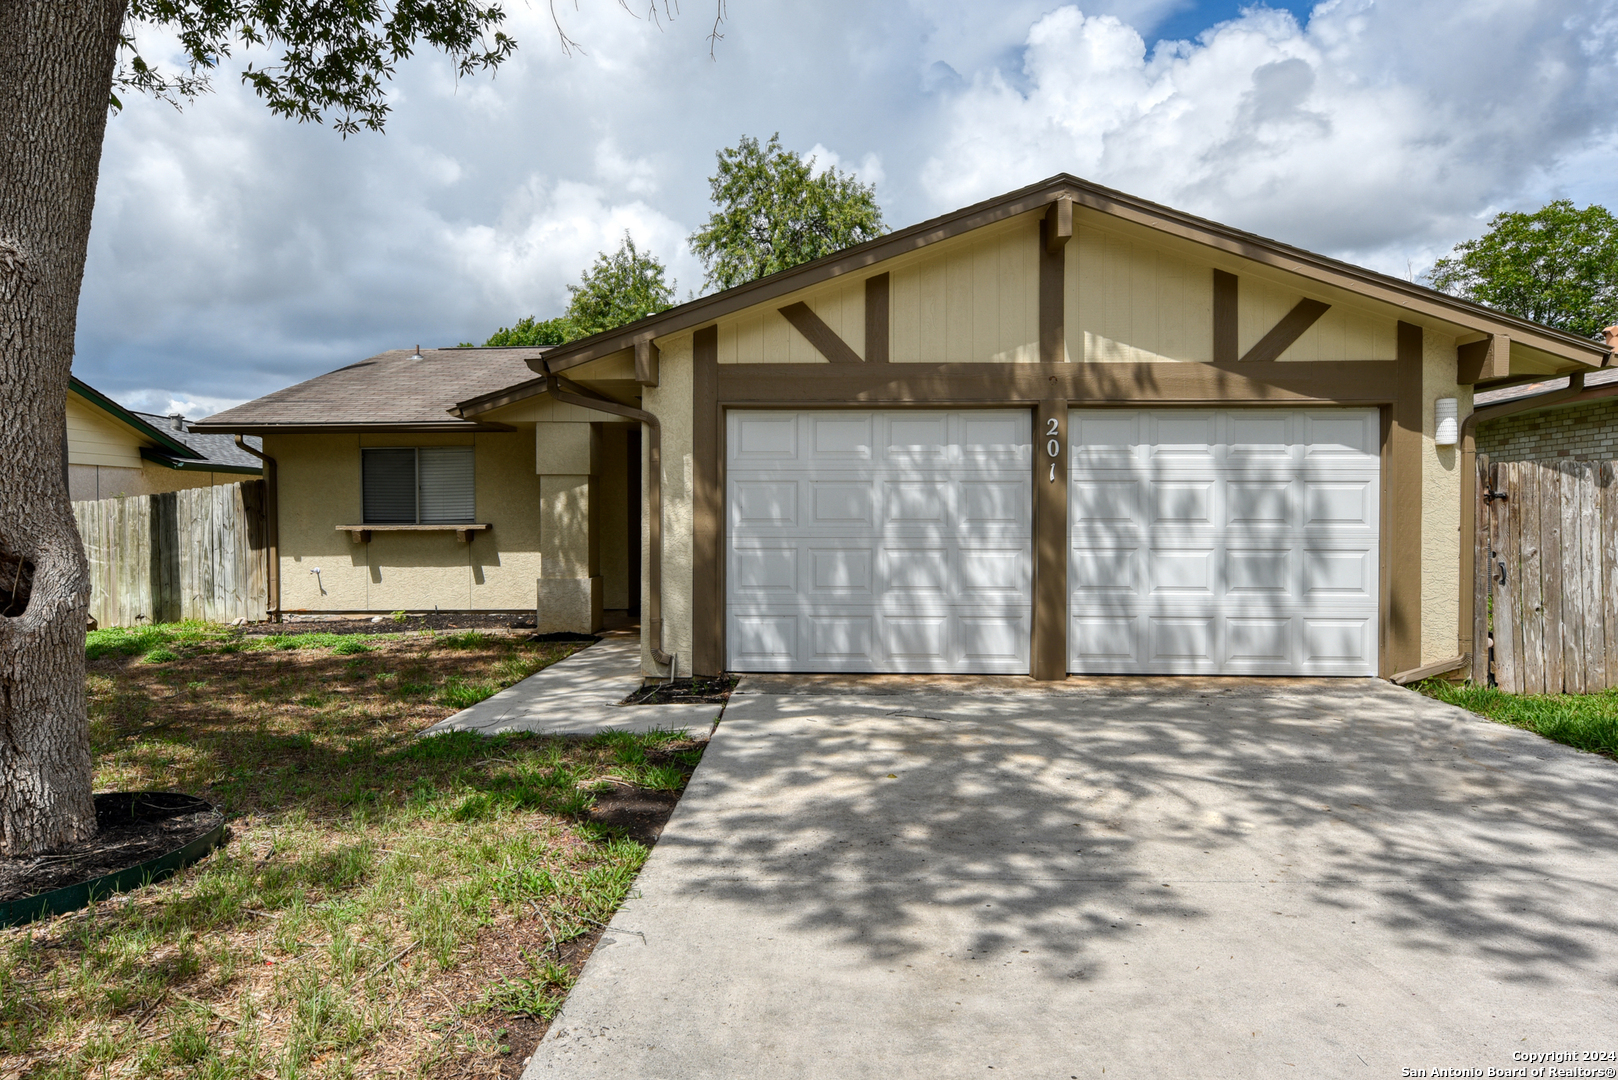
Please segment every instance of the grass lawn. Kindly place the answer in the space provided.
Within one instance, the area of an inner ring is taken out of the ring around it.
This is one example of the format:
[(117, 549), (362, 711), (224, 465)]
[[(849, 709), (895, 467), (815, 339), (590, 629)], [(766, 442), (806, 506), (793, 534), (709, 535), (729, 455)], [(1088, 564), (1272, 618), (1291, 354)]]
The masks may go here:
[(1417, 688), (1425, 694), (1500, 722), (1532, 731), (1546, 738), (1583, 750), (1618, 758), (1618, 690), (1579, 695), (1513, 695), (1491, 688), (1432, 679), (1419, 684)]
[(564, 657), (579, 647), (480, 633), (252, 638), (225, 628), (192, 624), (90, 634), (89, 698), (97, 790), (168, 789), (203, 795), (228, 813), (228, 845), (166, 882), (101, 902), (87, 911), (0, 932), (0, 1078), (154, 1076), (199, 1077), (515, 1076), (647, 857), (647, 848), (604, 820), (600, 807), (622, 797), (671, 803), (697, 762), (702, 746), (672, 732), (579, 739), (452, 735), (416, 740), (424, 726)]

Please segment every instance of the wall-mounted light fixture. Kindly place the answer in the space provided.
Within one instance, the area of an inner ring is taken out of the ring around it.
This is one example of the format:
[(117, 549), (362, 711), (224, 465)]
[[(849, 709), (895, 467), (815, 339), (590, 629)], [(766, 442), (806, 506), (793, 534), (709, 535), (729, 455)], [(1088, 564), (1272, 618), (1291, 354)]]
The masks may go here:
[(1435, 432), (1434, 441), (1436, 446), (1455, 446), (1458, 442), (1459, 431), (1458, 418), (1458, 400), (1453, 397), (1438, 398), (1435, 403)]

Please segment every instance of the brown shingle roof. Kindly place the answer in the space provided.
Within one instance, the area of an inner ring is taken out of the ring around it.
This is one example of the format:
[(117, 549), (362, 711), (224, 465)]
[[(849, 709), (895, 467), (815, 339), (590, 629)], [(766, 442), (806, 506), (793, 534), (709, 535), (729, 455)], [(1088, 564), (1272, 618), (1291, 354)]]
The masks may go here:
[(189, 424), (193, 431), (328, 430), (403, 427), (449, 430), (476, 430), (483, 426), (451, 416), (447, 411), (457, 402), (498, 390), (535, 377), (523, 360), (540, 355), (545, 349), (531, 347), (435, 349), (391, 350)]

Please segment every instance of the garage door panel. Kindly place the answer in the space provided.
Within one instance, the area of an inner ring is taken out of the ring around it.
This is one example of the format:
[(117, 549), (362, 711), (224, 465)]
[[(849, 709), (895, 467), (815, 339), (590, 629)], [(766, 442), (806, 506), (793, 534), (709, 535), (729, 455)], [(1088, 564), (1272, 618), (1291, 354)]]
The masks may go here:
[(1257, 666), (1287, 668), (1293, 666), (1295, 659), (1296, 618), (1287, 617), (1234, 617), (1226, 619), (1224, 660), (1229, 668), (1250, 668)]
[(755, 526), (794, 526), (799, 521), (799, 486), (796, 481), (768, 480), (733, 478), (731, 485), (730, 514), (732, 529), (745, 531)]
[[(1077, 479), (1072, 482), (1071, 500), (1074, 526), (1080, 531), (1116, 529), (1121, 526), (1142, 529), (1145, 525), (1142, 509), (1142, 493), (1140, 481), (1134, 479), (1111, 478), (1098, 480)], [(1080, 467), (1080, 462), (1074, 462), (1074, 468)]]
[(1195, 616), (1152, 616), (1147, 619), (1148, 662), (1152, 667), (1176, 673), (1211, 671), (1216, 668), (1216, 617), (1211, 615)]
[(816, 526), (842, 529), (852, 525), (868, 528), (875, 523), (875, 482), (868, 479), (836, 479), (810, 481), (811, 522)]
[(1373, 410), (1356, 414), (1306, 411), (1301, 415), (1303, 452), (1305, 459), (1318, 461), (1344, 459), (1358, 463), (1367, 463), (1379, 459), (1380, 423), (1377, 413)]
[(984, 547), (964, 545), (957, 550), (956, 594), (960, 599), (972, 602), (1006, 602), (1016, 600), (1027, 595), (1031, 578), (1028, 549), (1021, 547)]
[(817, 601), (868, 601), (875, 596), (875, 551), (872, 545), (848, 546), (826, 546), (811, 543), (807, 548), (808, 560), (811, 571), (808, 594)]
[(1289, 478), (1230, 480), (1225, 483), (1225, 498), (1222, 519), (1226, 530), (1244, 530), (1289, 529), (1297, 523), (1296, 502), (1294, 492), (1295, 482)]
[(1127, 672), (1139, 670), (1141, 658), (1140, 637), (1140, 618), (1135, 615), (1075, 615), (1070, 620), (1070, 649), (1075, 660), (1081, 664), (1080, 670), (1105, 670)]
[(1075, 604), (1104, 603), (1115, 598), (1141, 595), (1144, 576), (1139, 570), (1141, 548), (1091, 549), (1075, 545), (1070, 562), (1069, 584)]
[(789, 670), (798, 653), (798, 617), (794, 614), (733, 614), (729, 621), (727, 638), (732, 658), (749, 665), (748, 670)]
[(888, 465), (917, 465), (940, 466), (949, 464), (951, 459), (948, 414), (884, 414), (881, 418), (886, 434), (883, 458)]
[(1030, 634), (1029, 617), (1025, 611), (1010, 611), (997, 613), (963, 614), (956, 619), (960, 641), (960, 657), (963, 665), (1006, 671), (1027, 671)]
[(1155, 462), (1171, 462), (1177, 465), (1192, 462), (1214, 463), (1217, 441), (1215, 413), (1184, 410), (1171, 410), (1147, 414), (1145, 437), (1148, 460)]
[(1373, 601), (1376, 570), (1372, 552), (1362, 548), (1327, 548), (1310, 546), (1303, 551), (1302, 567), (1303, 577), (1301, 592), (1305, 598), (1329, 598), (1335, 600)]
[(1374, 482), (1369, 480), (1341, 480), (1329, 481), (1310, 479), (1303, 481), (1304, 490), (1303, 501), (1305, 526), (1327, 526), (1335, 528), (1351, 526), (1369, 530), (1374, 524), (1375, 496)]
[[(1229, 410), (1121, 410), (1113, 417), (1091, 409), (1071, 413), (1069, 556), (1070, 670), (1077, 672), (1304, 674), (1374, 674), (1377, 615), (1379, 422), (1376, 410)], [(1130, 447), (1120, 441), (1130, 432), (1140, 441)]]
[(1225, 460), (1230, 463), (1240, 463), (1247, 466), (1284, 468), (1290, 465), (1295, 456), (1294, 419), (1293, 415), (1266, 410), (1227, 413), (1226, 446)]
[(1215, 576), (1215, 550), (1211, 547), (1201, 548), (1153, 548), (1148, 552), (1147, 569), (1150, 595), (1156, 598), (1211, 598), (1218, 594)]
[(798, 454), (798, 417), (789, 413), (756, 413), (743, 418), (730, 432), (730, 459), (734, 466), (745, 467), (773, 466), (797, 460)]
[(1373, 662), (1375, 646), (1374, 616), (1368, 616), (1357, 619), (1303, 618), (1303, 649), (1305, 661), (1320, 665), (1328, 665), (1351, 669), (1346, 673), (1361, 674), (1364, 666)]
[(875, 649), (874, 615), (806, 616), (812, 644), (811, 656), (818, 661), (845, 661), (868, 662)]
[(1297, 594), (1292, 547), (1272, 548), (1227, 548), (1224, 552), (1226, 595), (1243, 598), (1288, 598)]
[(807, 423), (811, 432), (812, 461), (821, 464), (869, 466), (873, 460), (875, 443), (873, 417), (867, 414), (827, 414), (807, 417)]
[(1145, 481), (1149, 488), (1149, 504), (1152, 509), (1151, 524), (1155, 527), (1212, 527), (1215, 521), (1215, 481)]
[(949, 616), (942, 614), (927, 616), (918, 615), (888, 616), (884, 619), (884, 639), (887, 644), (887, 653), (890, 659), (902, 665), (910, 664), (943, 665), (949, 661)]
[(754, 454), (774, 453), (773, 464), (744, 467), (730, 454), (727, 607), (728, 663), (734, 670), (1027, 672), (1029, 651), (1031, 558), (1031, 416), (1026, 410), (988, 412), (855, 412), (776, 414), (756, 426), (754, 413), (731, 412), (728, 430), (734, 439), (750, 432)]
[(772, 594), (791, 596), (798, 592), (798, 548), (795, 543), (775, 544), (755, 544), (733, 545), (730, 559), (729, 578), (732, 588), (737, 594), (757, 598), (764, 598)]
[(1089, 412), (1075, 411), (1070, 413), (1069, 440), (1074, 462), (1095, 467), (1127, 467), (1136, 461), (1141, 442), (1139, 414), (1131, 411), (1106, 410)]

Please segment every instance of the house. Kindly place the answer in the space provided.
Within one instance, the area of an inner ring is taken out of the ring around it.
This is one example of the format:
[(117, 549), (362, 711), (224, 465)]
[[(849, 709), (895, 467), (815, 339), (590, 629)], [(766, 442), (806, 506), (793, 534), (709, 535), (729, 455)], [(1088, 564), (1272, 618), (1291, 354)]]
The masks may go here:
[[(1539, 408), (1527, 408), (1477, 423), (1477, 451), (1495, 461), (1553, 461), (1559, 458), (1618, 461), (1618, 367), (1587, 374), (1583, 380), (1584, 393), (1575, 400), (1556, 401)], [(1532, 405), (1566, 386), (1567, 379), (1551, 381), (1538, 380), (1477, 393), (1474, 406), (1479, 409), (1507, 404)], [(1605, 330), (1608, 348), (1618, 347), (1618, 325)]]
[(1423, 667), (1452, 670), (1472, 648), (1469, 446), (1473, 392), (1510, 380), (1596, 371), (1612, 357), (1603, 345), (1062, 175), (785, 272), (695, 300), (634, 324), (552, 349), (453, 349), (387, 353), (207, 419), (196, 430), (259, 434), (276, 472), (281, 609), (336, 612), (428, 607), (539, 611), (542, 628), (594, 629), (606, 609), (640, 605), (645, 671), (927, 671), (1027, 673), (1046, 680), (1084, 672), (1387, 676)]
[[(262, 476), (262, 465), (255, 457), (239, 448), (229, 435), (191, 432), (183, 416), (163, 416), (126, 409), (79, 379), (72, 377), (66, 405), (67, 461), (70, 497), (73, 502), (168, 492), (182, 489), (234, 483)], [(248, 442), (256, 448), (257, 439)]]

